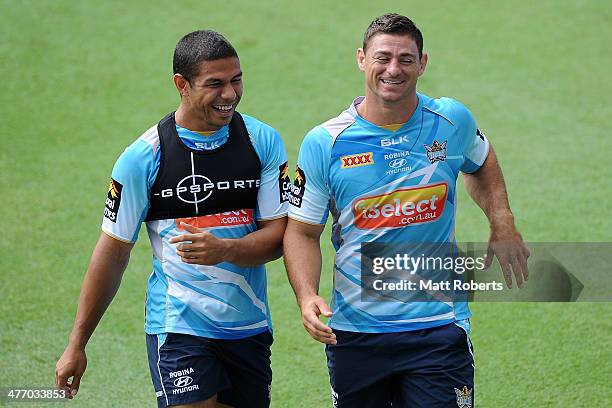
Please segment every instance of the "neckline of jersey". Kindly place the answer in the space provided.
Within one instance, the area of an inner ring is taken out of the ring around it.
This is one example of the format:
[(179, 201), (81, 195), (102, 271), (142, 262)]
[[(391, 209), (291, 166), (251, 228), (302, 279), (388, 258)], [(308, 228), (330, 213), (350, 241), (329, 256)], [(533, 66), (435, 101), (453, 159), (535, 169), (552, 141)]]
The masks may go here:
[(366, 98), (362, 96), (355, 98), (349, 109), (350, 113), (354, 116), (355, 120), (365, 127), (379, 131), (385, 132), (391, 134), (391, 135), (400, 134), (410, 129), (410, 127), (416, 124), (422, 116), (420, 113), (423, 107), (423, 99), (421, 95), (417, 93), (418, 102), (416, 107), (410, 118), (398, 129), (394, 131), (385, 128), (368, 121), (360, 115), (357, 110), (357, 106)]
[(229, 125), (225, 125), (220, 128), (209, 135), (204, 135), (201, 133), (181, 126), (177, 124), (175, 124), (177, 131), (183, 130), (187, 133), (193, 135), (193, 139), (199, 138), (204, 141), (211, 141), (215, 140), (220, 139), (227, 136), (229, 132)]
[[(199, 135), (195, 132), (179, 125), (177, 125), (176, 121), (173, 116), (173, 130), (174, 136), (177, 140), (180, 146), (187, 151), (199, 155), (210, 155), (221, 151), (231, 144), (230, 143), (234, 139), (231, 135), (229, 131), (229, 124), (222, 127), (215, 133), (217, 133), (226, 128), (227, 134), (227, 139), (224, 143), (217, 147), (213, 149), (195, 149), (188, 146), (184, 142), (179, 134), (177, 126), (182, 128), (203, 138), (203, 136)], [(205, 139), (209, 142), (212, 141), (211, 136)], [(214, 139), (218, 138), (216, 135)]]
[[(183, 127), (179, 125), (175, 125), (179, 141), (183, 146), (185, 148), (196, 153), (216, 152), (217, 151), (229, 142), (229, 126), (225, 125), (221, 128), (213, 133), (214, 136), (204, 137), (199, 133)], [(213, 142), (224, 140), (220, 145), (212, 149), (192, 147), (188, 145), (184, 139), (188, 139), (193, 144), (198, 142), (207, 143), (215, 143)], [(226, 130), (223, 133), (222, 130)]]

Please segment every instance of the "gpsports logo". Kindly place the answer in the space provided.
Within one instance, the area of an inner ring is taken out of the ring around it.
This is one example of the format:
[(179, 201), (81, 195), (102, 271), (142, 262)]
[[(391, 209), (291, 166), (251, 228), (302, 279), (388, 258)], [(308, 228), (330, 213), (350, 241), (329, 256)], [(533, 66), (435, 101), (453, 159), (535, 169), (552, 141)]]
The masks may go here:
[(182, 230), (181, 222), (191, 225), (197, 228), (224, 227), (228, 227), (242, 225), (250, 225), (253, 221), (253, 209), (243, 209), (241, 210), (231, 211), (215, 214), (193, 217), (176, 219), (176, 225), (178, 230)]
[(355, 227), (362, 229), (395, 228), (436, 221), (443, 213), (448, 188), (446, 182), (432, 185), (401, 189), (385, 194), (361, 198), (354, 202), (353, 207), (355, 218)]
[(343, 169), (363, 166), (372, 165), (374, 164), (373, 155), (372, 151), (371, 152), (363, 153), (345, 156), (341, 156), (341, 169)]
[(260, 179), (230, 180), (218, 181), (214, 182), (209, 178), (205, 176), (196, 174), (192, 174), (185, 177), (178, 182), (175, 188), (167, 188), (152, 194), (164, 198), (169, 198), (176, 197), (180, 200), (186, 203), (197, 204), (209, 198), (215, 190), (248, 189), (259, 188), (260, 184)]
[(122, 188), (123, 188), (122, 184), (111, 178), (109, 184), (107, 196), (105, 204), (104, 217), (115, 223), (116, 223), (117, 215), (120, 205)]

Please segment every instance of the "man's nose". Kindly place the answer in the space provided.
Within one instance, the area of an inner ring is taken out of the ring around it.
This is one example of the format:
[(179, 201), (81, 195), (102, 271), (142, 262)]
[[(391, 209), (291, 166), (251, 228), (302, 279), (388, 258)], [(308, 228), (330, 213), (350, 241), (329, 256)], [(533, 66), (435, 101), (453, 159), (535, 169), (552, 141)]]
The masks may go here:
[(234, 88), (231, 83), (224, 85), (221, 95), (222, 99), (226, 101), (234, 101), (236, 98), (237, 94)]
[(401, 69), (399, 61), (393, 57), (387, 66), (387, 72), (389, 75), (394, 77), (399, 75), (401, 73)]

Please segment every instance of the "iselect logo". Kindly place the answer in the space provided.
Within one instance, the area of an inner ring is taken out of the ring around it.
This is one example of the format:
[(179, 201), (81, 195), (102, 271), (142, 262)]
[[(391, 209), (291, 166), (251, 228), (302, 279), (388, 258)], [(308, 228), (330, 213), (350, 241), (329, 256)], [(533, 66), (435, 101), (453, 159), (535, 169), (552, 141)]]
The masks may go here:
[(432, 185), (403, 189), (399, 189), (389, 193), (361, 198), (355, 201), (353, 208), (355, 219), (354, 223), (356, 227), (361, 229), (394, 228), (403, 227), (437, 220), (443, 212), (447, 194), (447, 183), (441, 183)]

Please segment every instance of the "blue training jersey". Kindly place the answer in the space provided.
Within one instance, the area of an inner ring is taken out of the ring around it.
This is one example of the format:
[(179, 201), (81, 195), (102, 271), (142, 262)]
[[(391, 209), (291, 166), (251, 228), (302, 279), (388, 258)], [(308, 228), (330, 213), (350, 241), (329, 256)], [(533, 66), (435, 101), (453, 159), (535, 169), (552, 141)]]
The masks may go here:
[[(250, 116), (242, 115), (253, 146), (261, 163), (261, 173), (256, 208), (176, 220), (172, 219), (149, 221), (146, 225), (153, 252), (153, 270), (147, 286), (145, 330), (148, 334), (181, 333), (211, 338), (231, 339), (248, 337), (273, 328), (267, 298), (265, 269), (263, 265), (245, 268), (226, 262), (211, 266), (185, 264), (176, 253), (176, 244), (169, 244), (169, 238), (186, 233), (180, 226), (180, 221), (202, 228), (220, 238), (240, 238), (256, 230), (256, 222), (284, 217), (287, 213), (287, 199), (283, 189), (283, 181), (287, 175), (287, 161), (285, 147), (279, 134), (271, 127)], [(112, 170), (112, 179), (121, 186), (114, 204), (115, 215), (103, 217), (102, 230), (116, 239), (131, 243), (136, 241), (142, 224), (148, 212), (150, 192), (160, 166), (160, 148), (157, 124), (148, 130), (122, 153)], [(176, 125), (177, 131), (182, 142), (191, 149), (210, 150), (220, 147), (228, 140), (229, 133), (227, 125), (207, 137)]]
[(356, 108), (364, 97), (357, 98), (341, 115), (312, 129), (305, 137), (300, 149), (289, 215), (293, 219), (310, 224), (325, 224), (330, 211), (333, 217), (332, 243), (336, 251), (334, 263), (334, 284), (331, 302), (333, 315), (329, 323), (333, 329), (357, 332), (392, 332), (413, 330), (441, 325), (470, 317), (466, 302), (437, 302), (362, 301), (361, 262), (361, 243), (453, 243), (456, 205), (456, 180), (460, 171), (470, 173), (479, 169), (486, 159), (489, 149), (488, 139), (477, 129), (474, 118), (466, 107), (451, 98), (434, 99), (418, 93), (418, 106), (409, 120), (395, 131), (376, 126), (358, 115)]

